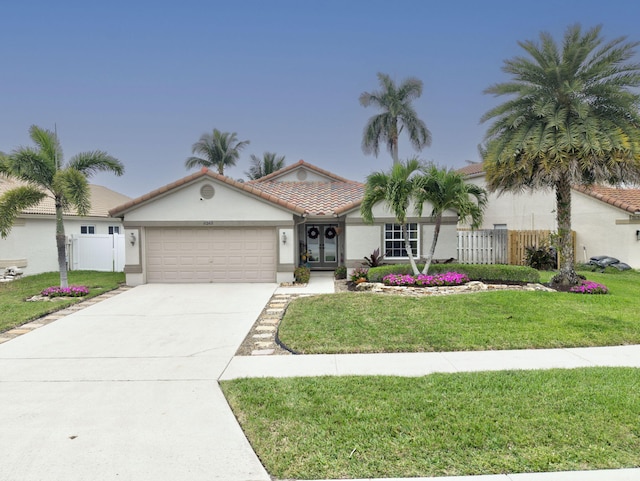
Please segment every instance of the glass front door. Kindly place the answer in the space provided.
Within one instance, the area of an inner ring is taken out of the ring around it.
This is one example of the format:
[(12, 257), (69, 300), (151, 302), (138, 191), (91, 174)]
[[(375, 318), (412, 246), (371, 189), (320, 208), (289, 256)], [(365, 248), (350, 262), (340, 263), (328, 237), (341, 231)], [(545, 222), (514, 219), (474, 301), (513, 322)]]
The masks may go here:
[(313, 268), (335, 268), (338, 264), (338, 246), (337, 237), (338, 235), (337, 224), (306, 224), (306, 243), (308, 263)]

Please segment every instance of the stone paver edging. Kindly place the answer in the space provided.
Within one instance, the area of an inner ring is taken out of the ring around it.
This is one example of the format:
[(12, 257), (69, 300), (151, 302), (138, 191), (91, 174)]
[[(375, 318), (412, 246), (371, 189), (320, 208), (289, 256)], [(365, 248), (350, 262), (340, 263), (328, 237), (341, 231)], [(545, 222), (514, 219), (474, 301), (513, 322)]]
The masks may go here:
[(99, 295), (79, 302), (21, 325), (4, 332), (0, 333), (0, 344), (6, 342), (64, 317), (78, 311), (119, 294), (132, 288), (129, 286), (121, 286), (115, 289), (105, 292)]

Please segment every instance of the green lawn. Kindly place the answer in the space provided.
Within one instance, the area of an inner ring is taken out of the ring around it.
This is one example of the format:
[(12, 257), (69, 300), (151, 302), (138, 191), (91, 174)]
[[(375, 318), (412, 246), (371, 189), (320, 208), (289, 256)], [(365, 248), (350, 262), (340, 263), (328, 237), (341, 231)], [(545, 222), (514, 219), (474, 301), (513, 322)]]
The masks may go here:
[(279, 339), (295, 352), (305, 353), (411, 352), (540, 348), (616, 345), (640, 343), (640, 273), (632, 270), (622, 273), (599, 273), (585, 272), (589, 280), (603, 283), (611, 290), (609, 295), (586, 295), (563, 293), (502, 291), (460, 295), (415, 298), (367, 293), (345, 293), (296, 299), (290, 304), (279, 328)]
[(61, 309), (86, 299), (117, 288), (125, 281), (124, 273), (112, 272), (82, 271), (70, 271), (68, 275), (69, 285), (83, 285), (89, 287), (90, 291), (89, 295), (85, 297), (66, 300), (56, 300), (52, 302), (25, 302), (26, 299), (38, 294), (45, 288), (59, 285), (59, 272), (53, 272), (24, 277), (16, 281), (0, 284), (0, 332), (2, 332), (47, 314)]
[(325, 479), (462, 475), (602, 469), (640, 466), (640, 371), (629, 368), (589, 368), (566, 370), (436, 374), (420, 378), (380, 377), (269, 378), (245, 379), (221, 382), (223, 390), (252, 445), (269, 473), (279, 479)]

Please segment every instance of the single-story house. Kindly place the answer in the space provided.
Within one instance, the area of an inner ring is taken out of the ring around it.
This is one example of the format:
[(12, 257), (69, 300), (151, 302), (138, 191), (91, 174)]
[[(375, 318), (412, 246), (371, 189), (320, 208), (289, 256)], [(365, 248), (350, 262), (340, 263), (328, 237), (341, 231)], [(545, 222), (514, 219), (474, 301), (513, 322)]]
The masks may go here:
[[(313, 270), (333, 270), (340, 265), (353, 268), (361, 266), (364, 256), (368, 256), (377, 248), (386, 253), (388, 262), (407, 262), (400, 231), (392, 213), (382, 203), (374, 207), (375, 224), (366, 224), (359, 214), (365, 184), (345, 179), (301, 160), (296, 163), (255, 181), (239, 182), (204, 168), (186, 177), (112, 209), (109, 215), (121, 218), (125, 226), (127, 284), (197, 282), (292, 282), (295, 267), (305, 263)], [(445, 213), (435, 258), (455, 258), (457, 213), (450, 211)], [(419, 257), (429, 248), (433, 233), (433, 219), (412, 214), (409, 219), (410, 235)]]
[[(576, 234), (576, 262), (586, 262), (591, 256), (606, 255), (613, 256), (635, 268), (640, 268), (640, 189), (594, 185), (592, 186), (573, 186), (572, 191), (572, 229)], [(556, 231), (556, 203), (554, 190), (516, 193), (490, 194), (482, 228), (487, 229), (532, 230), (545, 230)], [(474, 163), (464, 167), (458, 171), (465, 174), (467, 181), (486, 188), (485, 174), (481, 163)]]
[[(108, 210), (131, 199), (102, 186), (90, 185), (91, 199), (91, 209), (88, 216), (79, 216), (72, 212), (65, 212), (64, 217), (65, 233), (68, 239), (67, 247), (68, 269), (117, 270), (123, 271), (124, 263), (123, 255), (120, 263), (114, 263), (114, 237), (123, 232), (123, 225), (120, 218), (109, 217)], [(0, 270), (13, 266), (19, 267), (26, 275), (30, 275), (58, 270), (56, 239), (55, 206), (52, 198), (46, 198), (36, 206), (25, 210), (18, 217), (6, 239), (0, 238)], [(0, 176), (0, 195), (21, 184), (17, 181)], [(124, 250), (124, 243), (122, 239), (122, 250)]]

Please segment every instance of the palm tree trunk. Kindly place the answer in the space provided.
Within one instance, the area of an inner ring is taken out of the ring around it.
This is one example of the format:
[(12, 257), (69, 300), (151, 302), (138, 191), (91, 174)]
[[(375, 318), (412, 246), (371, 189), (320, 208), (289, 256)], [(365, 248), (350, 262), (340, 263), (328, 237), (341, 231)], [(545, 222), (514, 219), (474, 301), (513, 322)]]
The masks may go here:
[(565, 175), (556, 181), (556, 211), (558, 235), (558, 246), (560, 257), (559, 273), (552, 279), (551, 285), (566, 288), (579, 284), (579, 279), (575, 271), (571, 224), (571, 186), (569, 180)]
[(394, 123), (394, 127), (391, 133), (391, 153), (394, 165), (399, 163), (398, 146), (398, 142), (399, 134), (397, 126), (397, 118)]
[(56, 212), (56, 240), (58, 259), (60, 282), (60, 287), (64, 288), (68, 287), (68, 279), (66, 259), (66, 239), (63, 221), (63, 212), (62, 205), (59, 199), (56, 199), (56, 204), (55, 208)]
[(433, 238), (429, 253), (428, 254), (425, 261), (425, 265), (423, 269), (422, 273), (426, 275), (427, 274), (433, 258), (439, 235), (441, 228), (442, 214), (438, 214), (435, 219), (435, 224)]
[(410, 242), (408, 236), (408, 232), (406, 224), (402, 224), (402, 232), (405, 245), (405, 250), (408, 256), (410, 265), (411, 265), (413, 273), (416, 277), (420, 273), (415, 262)]

